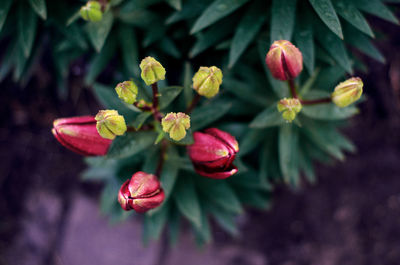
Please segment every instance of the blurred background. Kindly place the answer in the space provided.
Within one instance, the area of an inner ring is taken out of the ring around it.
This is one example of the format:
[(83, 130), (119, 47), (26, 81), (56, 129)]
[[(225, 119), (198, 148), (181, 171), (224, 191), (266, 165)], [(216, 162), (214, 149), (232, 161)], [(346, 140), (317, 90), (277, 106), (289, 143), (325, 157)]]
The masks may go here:
[(141, 223), (138, 218), (122, 224), (110, 225), (106, 217), (99, 214), (98, 201), (102, 183), (80, 181), (79, 173), (86, 167), (80, 156), (66, 150), (51, 135), (52, 122), (55, 118), (97, 113), (99, 105), (90, 91), (82, 88), (84, 70), (87, 66), (84, 60), (74, 61), (68, 78), (70, 85), (67, 100), (61, 100), (56, 95), (56, 80), (50, 73), (46, 58), (34, 69), (33, 78), (25, 88), (17, 87), (9, 77), (0, 84), (0, 239), (0, 264), (53, 264), (72, 265), (138, 264), (142, 265), (159, 264), (257, 265), (266, 264), (299, 265), (303, 264), (324, 265), (336, 264), (347, 265), (372, 264), (399, 265), (400, 256), (400, 32), (397, 26), (372, 18), (370, 23), (387, 34), (387, 38), (376, 41), (377, 45), (387, 59), (387, 65), (382, 65), (363, 56), (370, 70), (368, 74), (358, 73), (364, 81), (367, 100), (360, 104), (361, 112), (352, 120), (352, 124), (344, 133), (355, 142), (358, 152), (349, 156), (345, 162), (327, 166), (317, 165), (318, 182), (314, 185), (307, 184), (298, 192), (282, 186), (274, 190), (273, 203), (269, 212), (249, 210), (238, 219), (241, 236), (234, 239), (214, 225), (212, 230), (215, 238), (211, 244), (199, 249), (193, 242), (191, 233), (182, 232), (178, 245), (171, 249), (167, 248), (165, 239), (145, 247), (141, 243)]

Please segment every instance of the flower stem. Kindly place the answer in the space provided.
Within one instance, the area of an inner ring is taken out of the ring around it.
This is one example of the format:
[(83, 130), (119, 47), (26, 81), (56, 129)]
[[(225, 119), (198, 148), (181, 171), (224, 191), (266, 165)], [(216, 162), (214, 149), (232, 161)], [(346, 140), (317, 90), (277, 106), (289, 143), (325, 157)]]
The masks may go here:
[(162, 168), (164, 164), (166, 151), (168, 146), (167, 142), (164, 140), (162, 140), (161, 144), (161, 148), (159, 160), (157, 166), (155, 173), (155, 175), (159, 178), (160, 178), (162, 170)]
[(294, 80), (293, 79), (289, 79), (288, 82), (288, 83), (292, 97), (294, 98), (298, 98), (297, 92), (296, 89), (294, 82)]
[(302, 105), (310, 105), (326, 103), (330, 103), (332, 101), (330, 97), (326, 97), (328, 98), (323, 98), (311, 100), (305, 100), (301, 99), (300, 101)]
[(195, 107), (198, 103), (199, 102), (201, 97), (200, 95), (196, 93), (196, 94), (192, 100), (191, 104), (188, 107), (185, 112), (186, 114), (190, 114)]
[(143, 125), (141, 128), (137, 129), (133, 126), (127, 126), (127, 132), (131, 132), (144, 131), (150, 131), (154, 129), (154, 126), (150, 124), (145, 124), (147, 125)]
[(152, 83), (153, 98), (153, 102), (152, 109), (153, 115), (155, 119), (156, 120), (160, 122), (161, 122), (162, 118), (163, 115), (160, 112), (158, 108), (159, 103), (158, 98), (158, 87), (157, 82), (153, 84)]

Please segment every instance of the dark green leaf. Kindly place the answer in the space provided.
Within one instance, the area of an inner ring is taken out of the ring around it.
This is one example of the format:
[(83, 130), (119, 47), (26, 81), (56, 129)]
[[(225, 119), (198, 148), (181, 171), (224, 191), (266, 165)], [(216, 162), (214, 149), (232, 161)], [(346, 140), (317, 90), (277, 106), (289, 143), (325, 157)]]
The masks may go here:
[(145, 244), (147, 244), (150, 238), (156, 240), (160, 238), (161, 234), (162, 231), (167, 221), (169, 212), (169, 204), (167, 204), (160, 207), (159, 206), (160, 209), (156, 212), (149, 212), (145, 214), (143, 228), (143, 240)]
[(271, 42), (277, 40), (291, 40), (292, 35), (294, 26), (297, 0), (273, 0), (271, 10)]
[(181, 0), (166, 0), (170, 6), (171, 6), (177, 10), (179, 10), (177, 11), (181, 10), (182, 6), (182, 4)]
[(195, 109), (194, 110), (192, 114), (190, 115), (191, 119), (191, 130), (196, 131), (203, 128), (222, 117), (228, 112), (232, 105), (230, 102), (228, 102), (214, 101), (214, 102), (207, 104), (204, 105)]
[(170, 86), (168, 87), (163, 87), (159, 89), (160, 97), (159, 96), (160, 105), (159, 103), (160, 109), (163, 109), (169, 106), (178, 95), (182, 92), (183, 88), (182, 86)]
[(277, 109), (277, 105), (276, 103), (271, 106), (267, 108), (256, 116), (251, 122), (249, 126), (252, 128), (264, 128), (282, 125), (283, 123), (284, 125), (285, 121), (282, 117), (282, 115)]
[(192, 28), (190, 33), (193, 34), (209, 26), (217, 21), (222, 18), (228, 15), (249, 1), (247, 0), (216, 0), (206, 9), (196, 21)]
[[(300, 21), (297, 21), (298, 25), (297, 29), (294, 34), (294, 39), (298, 47), (302, 53), (303, 57), (304, 64), (310, 74), (314, 73), (315, 61), (315, 52), (313, 34), (312, 25), (310, 19), (304, 16), (307, 14), (300, 13)], [(310, 15), (308, 11), (307, 15)]]
[(188, 107), (193, 99), (193, 95), (192, 80), (193, 72), (191, 64), (187, 61), (186, 61), (184, 65), (183, 81), (184, 91), (183, 90), (184, 97), (185, 107)]
[(395, 24), (399, 24), (399, 21), (386, 5), (379, 0), (353, 0), (354, 4), (360, 9), (365, 12), (369, 13)]
[(151, 112), (143, 112), (139, 114), (136, 118), (133, 124), (133, 125), (137, 131), (138, 130), (139, 130), (144, 123), (152, 114)]
[(169, 222), (169, 230), (168, 228), (169, 235), (170, 237), (169, 236), (170, 241), (169, 241), (172, 246), (175, 246), (179, 238), (180, 226), (180, 214), (178, 210), (176, 207), (172, 207), (174, 208), (170, 211), (170, 216), (168, 220)]
[(13, 0), (4, 0), (0, 1), (0, 33), (1, 31), (3, 26), (5, 22), (10, 8), (12, 3), (13, 3)]
[(18, 15), (19, 37), (19, 42), (23, 50), (24, 55), (26, 58), (30, 55), (35, 37), (37, 26), (37, 17), (33, 11), (25, 4), (22, 1), (19, 6)]
[(340, 16), (341, 16), (351, 24), (357, 28), (361, 31), (372, 37), (374, 37), (374, 36), (373, 32), (368, 23), (362, 14), (351, 2), (344, 0), (336, 0), (332, 3), (334, 3), (336, 9)]
[(29, 2), (33, 9), (42, 19), (46, 20), (47, 16), (47, 13), (46, 4), (45, 0), (29, 0)]
[(240, 157), (244, 156), (250, 152), (259, 145), (260, 142), (264, 139), (266, 135), (266, 131), (265, 130), (255, 129), (249, 128), (246, 133), (240, 140), (240, 148), (239, 153)]
[(139, 65), (138, 48), (136, 34), (133, 29), (129, 27), (124, 25), (118, 27), (119, 31), (119, 42), (121, 46), (122, 52), (122, 59), (126, 68), (128, 71), (129, 75), (134, 76), (139, 76), (140, 72)]
[(198, 197), (193, 180), (192, 176), (188, 175), (179, 177), (178, 181), (174, 190), (173, 197), (180, 212), (197, 227), (201, 227), (202, 223), (201, 217), (202, 215), (199, 201)]
[(174, 57), (175, 58), (179, 58), (181, 57), (181, 53), (180, 51), (175, 44), (171, 39), (165, 36), (164, 35), (162, 39), (159, 43), (159, 46), (165, 53), (170, 55)]
[(343, 39), (343, 35), (339, 19), (338, 18), (334, 8), (330, 0), (309, 0), (309, 1), (318, 15), (321, 19), (327, 26), (332, 32), (342, 39)]
[(337, 120), (346, 119), (351, 117), (359, 113), (358, 109), (356, 107), (352, 106), (344, 108), (340, 108), (335, 105), (336, 104), (330, 103), (328, 104), (327, 104), (304, 105), (301, 113), (302, 113), (307, 116), (314, 119), (325, 120)]
[(228, 79), (224, 79), (223, 84), (224, 89), (228, 90), (230, 92), (235, 95), (242, 100), (255, 105), (262, 107), (268, 106), (270, 103), (268, 97), (264, 95), (266, 94), (261, 92), (255, 91), (253, 87), (245, 82), (227, 78)]
[[(193, 225), (193, 227), (195, 235), (195, 239), (198, 246), (202, 246), (203, 244), (208, 243), (211, 241), (211, 232), (210, 227), (207, 216), (205, 213), (201, 215), (201, 221), (200, 226), (197, 226)], [(202, 208), (202, 212), (204, 212), (204, 205)]]
[(264, 1), (255, 2), (247, 11), (244, 15), (239, 24), (234, 35), (230, 48), (229, 59), (229, 67), (233, 67), (241, 55), (251, 43), (257, 34), (260, 30), (264, 22), (266, 17), (263, 13), (266, 12), (266, 7)]
[(178, 155), (176, 150), (174, 146), (170, 146), (168, 149), (165, 162), (162, 171), (160, 180), (165, 194), (165, 200), (167, 200), (171, 194), (178, 176), (179, 168), (179, 164), (175, 163), (175, 162), (168, 159), (170, 157), (175, 157)]
[(235, 215), (229, 212), (227, 212), (222, 209), (211, 203), (207, 203), (209, 204), (206, 204), (207, 210), (210, 214), (212, 214), (215, 219), (220, 226), (231, 235), (234, 236), (238, 236), (239, 232), (235, 223)]
[(127, 123), (133, 122), (135, 118), (138, 114), (134, 112), (139, 112), (141, 111), (132, 106), (124, 103), (119, 99), (114, 89), (111, 88), (98, 83), (95, 83), (93, 86), (95, 93), (99, 100), (107, 109), (113, 109), (118, 110), (119, 114), (123, 115)]
[(118, 136), (114, 139), (110, 148), (107, 154), (107, 157), (112, 158), (121, 158), (131, 156), (136, 154), (144, 150), (153, 144), (156, 136), (154, 132), (136, 132), (132, 133), (126, 133), (122, 136)]
[(298, 186), (299, 179), (298, 158), (298, 134), (293, 124), (287, 124), (280, 127), (279, 134), (279, 157), (280, 167), (282, 171), (284, 178), (285, 182), (292, 184), (294, 187)]
[(100, 53), (94, 54), (94, 56), (90, 63), (89, 69), (85, 77), (85, 85), (89, 85), (93, 84), (112, 58), (115, 53), (116, 47), (116, 42), (112, 40), (108, 40), (104, 47), (103, 48)]
[(113, 15), (111, 11), (110, 11), (103, 13), (103, 19), (98, 22), (88, 22), (87, 25), (87, 29), (90, 41), (97, 52), (100, 52), (111, 29), (113, 24)]

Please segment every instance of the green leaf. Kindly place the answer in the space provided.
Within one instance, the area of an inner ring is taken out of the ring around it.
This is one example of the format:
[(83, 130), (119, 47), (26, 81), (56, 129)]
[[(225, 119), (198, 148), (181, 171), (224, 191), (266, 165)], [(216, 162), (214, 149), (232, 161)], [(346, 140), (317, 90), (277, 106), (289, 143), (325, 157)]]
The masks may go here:
[(163, 87), (159, 89), (160, 96), (159, 99), (159, 103), (160, 109), (164, 109), (169, 106), (178, 95), (182, 92), (183, 88), (182, 86), (170, 86), (168, 87)]
[(328, 104), (305, 105), (304, 105), (302, 110), (301, 113), (311, 118), (321, 120), (338, 120), (347, 119), (359, 113), (358, 109), (356, 107), (352, 106), (344, 108), (340, 108), (335, 105), (336, 104), (330, 103)]
[(197, 227), (201, 227), (202, 222), (201, 219), (202, 214), (198, 197), (193, 180), (193, 177), (189, 175), (179, 177), (177, 184), (176, 182), (176, 187), (173, 194), (173, 197), (179, 210), (182, 214), (184, 216), (190, 221)]
[(166, 157), (162, 171), (160, 180), (165, 194), (165, 200), (167, 200), (171, 194), (178, 176), (179, 170), (179, 164), (178, 164), (171, 160), (169, 160), (169, 157), (175, 157), (178, 155), (176, 150), (174, 146), (170, 145), (168, 149)]
[(271, 106), (267, 108), (256, 116), (251, 122), (249, 126), (252, 128), (265, 128), (269, 127), (278, 126), (286, 123), (284, 119), (283, 120), (282, 115), (277, 109), (277, 103), (275, 103)]
[(359, 30), (372, 37), (374, 37), (374, 34), (368, 23), (362, 14), (351, 2), (343, 0), (336, 0), (332, 3), (334, 3), (335, 8), (339, 14), (341, 16), (351, 24), (355, 27), (359, 29)]
[(332, 4), (330, 0), (309, 0), (309, 1), (318, 15), (321, 19), (333, 33), (335, 33), (339, 38), (343, 39), (343, 35), (339, 19)]
[(169, 226), (168, 228), (170, 244), (174, 247), (176, 244), (179, 238), (180, 226), (180, 214), (178, 210), (173, 207), (174, 208), (170, 211), (169, 222)]
[(113, 109), (117, 110), (120, 114), (124, 116), (125, 120), (128, 124), (131, 122), (133, 122), (137, 115), (138, 114), (134, 112), (140, 112), (140, 110), (139, 110), (134, 107), (130, 105), (124, 104), (118, 97), (114, 89), (111, 88), (98, 83), (94, 83), (93, 87), (96, 95), (101, 104), (108, 109)]
[(339, 65), (350, 74), (354, 73), (353, 72), (350, 59), (347, 53), (346, 47), (345, 46), (342, 40), (341, 40), (336, 36), (330, 32), (323, 32), (321, 28), (317, 35), (317, 39), (318, 39), (321, 46), (325, 48), (325, 49), (335, 60), (338, 64)]
[(113, 15), (111, 11), (110, 11), (103, 13), (103, 19), (98, 22), (88, 22), (87, 25), (87, 29), (90, 41), (97, 52), (100, 52), (111, 29), (113, 24)]
[(134, 132), (132, 133), (126, 133), (122, 136), (117, 136), (113, 141), (107, 154), (107, 158), (122, 158), (135, 155), (135, 154), (139, 153), (147, 148), (152, 145), (156, 136), (154, 132)]
[(231, 187), (225, 182), (220, 180), (208, 179), (202, 177), (195, 179), (197, 185), (198, 185), (200, 193), (210, 201), (227, 211), (232, 213), (239, 214), (243, 212), (243, 209), (240, 202)]
[(136, 130), (139, 130), (147, 119), (153, 114), (150, 112), (143, 112), (139, 114), (136, 118), (133, 124), (133, 126), (134, 126)]
[(186, 61), (184, 65), (183, 82), (184, 90), (183, 90), (185, 106), (187, 108), (190, 104), (193, 99), (193, 94), (192, 81), (193, 71), (190, 62)]
[(135, 31), (130, 27), (123, 25), (118, 26), (119, 33), (118, 31), (119, 42), (121, 47), (122, 53), (122, 59), (125, 66), (128, 71), (129, 75), (134, 76), (139, 76), (140, 73), (139, 64), (138, 45)]
[(67, 28), (69, 26), (76, 21), (81, 17), (80, 15), (80, 11), (79, 9), (71, 15), (68, 19), (66, 23)]
[(396, 17), (390, 10), (382, 1), (378, 0), (353, 0), (354, 4), (360, 9), (365, 12), (372, 14), (385, 20), (393, 23), (398, 25), (399, 23), (398, 19)]
[(196, 21), (194, 25), (191, 30), (190, 34), (193, 34), (211, 25), (220, 19), (228, 15), (249, 1), (247, 0), (216, 0), (206, 9)]
[(229, 56), (229, 68), (233, 67), (239, 58), (253, 40), (257, 34), (260, 30), (264, 22), (266, 17), (263, 13), (266, 12), (266, 7), (264, 1), (259, 1), (261, 2), (256, 2), (252, 5), (249, 8), (239, 23), (237, 27), (231, 44)]
[[(211, 240), (211, 232), (210, 227), (207, 216), (206, 214), (202, 214), (201, 217), (201, 221), (200, 226), (197, 226), (193, 225), (193, 227), (195, 235), (195, 239), (198, 246), (201, 246), (205, 244), (205, 243), (209, 243)], [(204, 211), (204, 205), (202, 208), (202, 211)]]
[(90, 63), (89, 69), (85, 77), (85, 85), (89, 85), (93, 84), (115, 54), (116, 46), (116, 42), (112, 40), (108, 40), (104, 47), (102, 49), (100, 53), (94, 54), (94, 56)]
[(174, 41), (173, 41), (169, 38), (165, 36), (164, 35), (162, 39), (159, 43), (159, 46), (161, 50), (167, 54), (172, 56), (175, 58), (181, 58), (181, 56), (182, 56), (180, 51), (176, 45)]
[(284, 178), (285, 182), (289, 183), (296, 187), (299, 181), (298, 158), (298, 135), (293, 124), (286, 124), (288, 125), (281, 126), (279, 132), (279, 159), (280, 167), (282, 171)]
[(229, 102), (213, 101), (215, 102), (210, 103), (194, 109), (194, 110), (190, 116), (191, 118), (191, 130), (196, 131), (205, 127), (224, 116), (229, 110), (231, 108), (232, 104)]
[(302, 53), (303, 57), (304, 64), (309, 73), (310, 74), (314, 72), (315, 64), (315, 51), (312, 25), (310, 19), (305, 15), (310, 15), (308, 11), (306, 14), (299, 14), (301, 20), (297, 22), (298, 24), (297, 30), (294, 33), (294, 39), (298, 48), (299, 48)]
[(235, 215), (229, 212), (225, 211), (219, 207), (218, 207), (214, 204), (210, 203), (206, 203), (206, 210), (211, 214), (212, 214), (218, 224), (226, 231), (231, 235), (235, 237), (239, 235), (239, 232), (236, 225), (235, 220)]
[(153, 212), (151, 213), (149, 212), (145, 214), (143, 226), (143, 240), (145, 245), (148, 243), (149, 239), (159, 240), (161, 233), (167, 221), (169, 213), (169, 204), (165, 205), (161, 206), (157, 212)]
[(370, 39), (359, 31), (354, 28), (355, 27), (348, 26), (344, 28), (345, 40), (347, 43), (355, 47), (359, 50), (365, 54), (378, 61), (382, 63), (385, 63), (385, 59), (381, 52), (375, 47)]
[(46, 4), (45, 0), (29, 0), (29, 2), (33, 9), (42, 19), (46, 20), (47, 16), (47, 13)]
[(297, 0), (273, 0), (271, 10), (271, 42), (278, 40), (291, 40), (292, 35), (294, 26)]
[(0, 33), (2, 29), (5, 22), (10, 8), (12, 3), (13, 3), (13, 0), (4, 0), (0, 1)]
[(259, 144), (266, 136), (267, 135), (265, 130), (256, 129), (250, 128), (249, 130), (248, 128), (246, 134), (242, 137), (240, 139), (240, 147), (238, 155), (242, 157), (249, 153), (254, 149), (259, 146)]
[(18, 10), (19, 42), (23, 50), (24, 55), (27, 59), (31, 52), (33, 44), (35, 37), (37, 26), (37, 17), (33, 11), (25, 3), (21, 2)]
[(226, 78), (223, 82), (223, 88), (227, 90), (242, 100), (247, 102), (247, 103), (256, 105), (262, 107), (264, 107), (270, 105), (269, 99), (264, 93), (257, 91), (255, 91), (251, 85), (246, 82), (239, 81), (235, 79)]
[(16, 55), (18, 51), (17, 39), (15, 37), (15, 39), (11, 41), (6, 50), (1, 60), (0, 71), (0, 84), (4, 79), (10, 72), (15, 61)]
[(181, 0), (166, 0), (169, 5), (179, 11), (182, 9), (182, 4)]

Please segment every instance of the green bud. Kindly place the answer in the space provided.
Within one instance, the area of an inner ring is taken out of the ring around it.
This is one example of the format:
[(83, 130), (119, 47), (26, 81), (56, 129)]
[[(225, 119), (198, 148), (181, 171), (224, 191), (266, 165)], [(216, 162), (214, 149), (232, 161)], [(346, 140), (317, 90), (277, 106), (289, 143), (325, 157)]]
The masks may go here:
[(127, 128), (125, 121), (123, 116), (118, 114), (119, 113), (115, 110), (100, 110), (96, 116), (95, 118), (97, 122), (96, 125), (97, 130), (100, 135), (104, 138), (113, 140), (116, 136), (117, 135), (122, 135), (126, 132)]
[(215, 96), (219, 91), (219, 86), (221, 85), (222, 81), (222, 76), (223, 78), (222, 71), (218, 68), (214, 66), (210, 67), (200, 67), (200, 68), (196, 74), (194, 75), (192, 79), (193, 83), (193, 89), (199, 94), (208, 98), (211, 98)]
[(102, 12), (100, 3), (96, 1), (88, 1), (86, 5), (81, 7), (80, 12), (81, 17), (85, 20), (88, 21), (97, 22), (101, 20), (103, 15), (103, 12)]
[(162, 128), (164, 132), (169, 133), (169, 136), (173, 139), (177, 141), (181, 140), (182, 139), (186, 136), (186, 130), (190, 128), (190, 117), (186, 114), (181, 112), (177, 113), (173, 113), (171, 112), (166, 115), (162, 120)]
[(126, 81), (119, 83), (115, 88), (116, 92), (121, 100), (122, 100), (128, 104), (133, 104), (136, 100), (137, 95), (138, 93), (138, 89), (136, 85), (133, 81)]
[(161, 80), (164, 80), (165, 78), (166, 71), (162, 65), (152, 57), (148, 56), (141, 61), (140, 66), (141, 72), (141, 76), (147, 86), (155, 83)]
[(282, 113), (282, 117), (288, 122), (292, 122), (295, 118), (297, 114), (301, 111), (302, 107), (300, 100), (296, 98), (283, 98), (285, 99), (281, 99), (277, 105), (278, 111)]
[(353, 103), (358, 100), (361, 96), (363, 91), (363, 83), (361, 79), (357, 77), (353, 77), (341, 83), (340, 83), (335, 87), (334, 91), (331, 96), (333, 103), (337, 105), (339, 107), (345, 107)]

